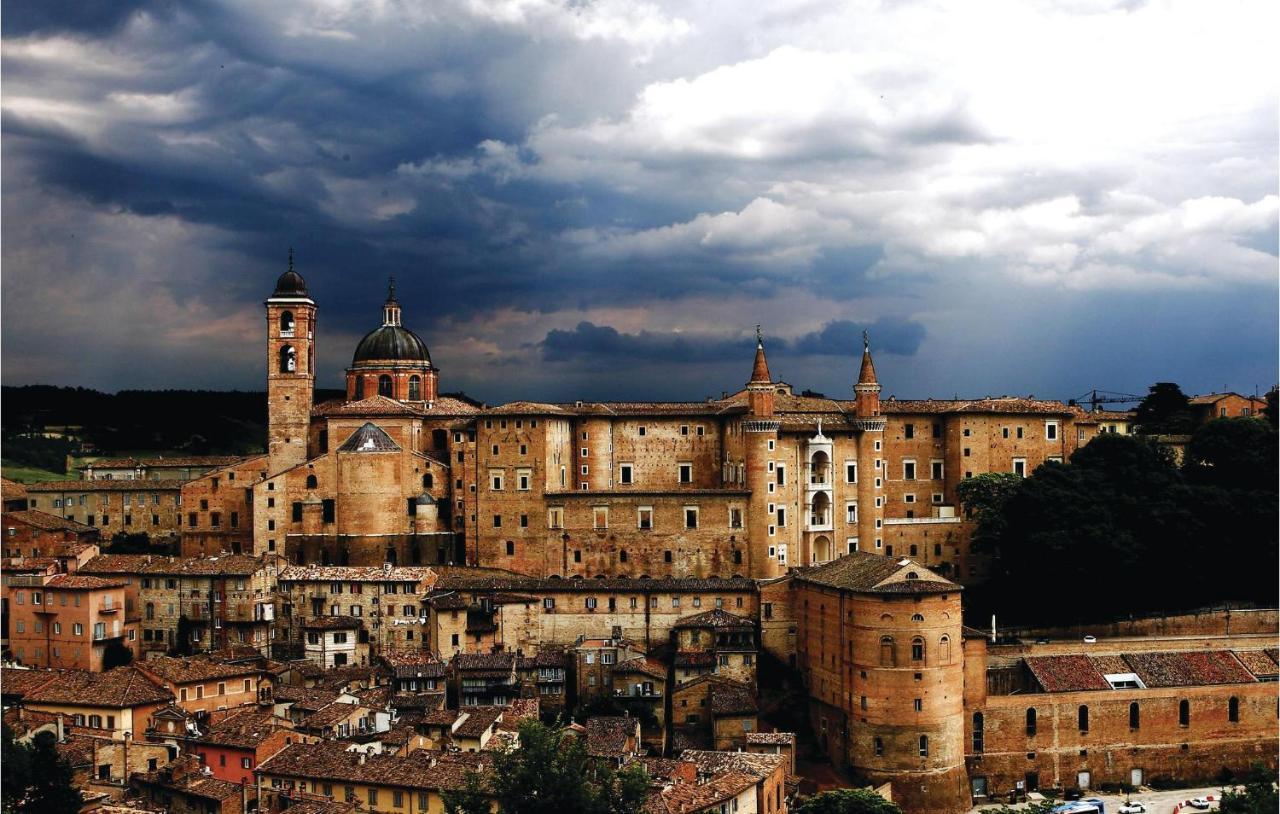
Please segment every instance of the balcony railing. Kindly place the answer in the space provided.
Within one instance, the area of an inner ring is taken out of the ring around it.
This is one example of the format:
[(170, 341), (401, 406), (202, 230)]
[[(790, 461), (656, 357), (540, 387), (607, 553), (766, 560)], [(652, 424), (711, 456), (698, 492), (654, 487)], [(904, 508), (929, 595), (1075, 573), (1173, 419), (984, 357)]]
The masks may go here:
[(122, 606), (112, 603), (102, 603), (98, 609), (98, 613), (116, 613), (122, 611)]

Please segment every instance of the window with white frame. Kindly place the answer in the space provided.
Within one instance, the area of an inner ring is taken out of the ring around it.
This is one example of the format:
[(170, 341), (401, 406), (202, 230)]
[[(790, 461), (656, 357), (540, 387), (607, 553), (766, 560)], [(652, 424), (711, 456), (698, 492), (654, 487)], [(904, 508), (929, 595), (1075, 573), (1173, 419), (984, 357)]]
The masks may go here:
[(640, 529), (653, 529), (653, 510), (651, 506), (642, 506), (637, 508), (637, 527)]
[(849, 524), (856, 524), (858, 521), (858, 505), (856, 501), (851, 501), (846, 503), (846, 522)]
[(504, 487), (505, 470), (489, 470), (490, 477), (491, 489), (494, 491), (502, 491)]
[(1013, 458), (1013, 473), (1021, 477), (1026, 477), (1026, 458)]
[(845, 461), (846, 483), (853, 484), (857, 482), (857, 463), (854, 461)]
[(619, 484), (633, 484), (633, 463), (621, 463), (619, 470)]
[(931, 480), (944, 480), (944, 461), (937, 459), (933, 459), (931, 462)]
[(680, 462), (678, 465), (678, 475), (679, 483), (684, 484), (691, 484), (693, 481), (692, 473), (694, 465), (690, 462)]
[(549, 529), (559, 529), (563, 528), (563, 507), (552, 507), (548, 509), (548, 525)]
[(1059, 421), (1046, 421), (1045, 426), (1045, 438), (1050, 441), (1058, 439), (1059, 425)]
[(532, 474), (532, 470), (527, 469), (517, 470), (517, 489), (520, 491), (529, 491), (531, 488)]
[(608, 506), (597, 506), (593, 508), (593, 528), (599, 530), (608, 528)]
[(698, 528), (699, 520), (699, 509), (695, 506), (684, 506), (685, 528), (692, 529)]
[(909, 459), (903, 461), (903, 480), (916, 480), (916, 461)]

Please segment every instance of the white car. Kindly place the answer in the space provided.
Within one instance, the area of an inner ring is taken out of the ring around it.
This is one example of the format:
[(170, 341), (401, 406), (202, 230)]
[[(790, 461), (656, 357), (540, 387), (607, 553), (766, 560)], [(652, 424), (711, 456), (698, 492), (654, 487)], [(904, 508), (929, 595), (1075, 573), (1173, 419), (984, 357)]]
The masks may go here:
[(1201, 810), (1206, 810), (1210, 808), (1210, 801), (1204, 797), (1197, 797), (1190, 800), (1189, 805), (1194, 808)]
[(1118, 809), (1119, 814), (1145, 814), (1146, 810), (1145, 806), (1139, 802), (1135, 801), (1130, 801), (1120, 805)]
[(1086, 635), (1083, 639), (1084, 643), (1092, 644), (1097, 642), (1097, 638), (1092, 635)]

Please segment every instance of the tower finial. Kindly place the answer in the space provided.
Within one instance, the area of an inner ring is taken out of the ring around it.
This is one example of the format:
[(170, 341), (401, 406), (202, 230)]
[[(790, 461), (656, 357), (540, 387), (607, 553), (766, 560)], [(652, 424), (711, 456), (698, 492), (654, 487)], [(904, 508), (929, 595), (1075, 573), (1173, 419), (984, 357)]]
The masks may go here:
[(392, 274), (389, 278), (389, 282), (388, 301), (395, 301), (395, 278)]
[(864, 345), (864, 353), (869, 353), (869, 332), (865, 328), (862, 332), (862, 336)]
[(756, 334), (757, 342), (758, 346), (762, 346), (763, 342), (761, 325), (757, 323), (756, 328)]
[(291, 272), (294, 271), (294, 263), (293, 248), (294, 247), (290, 246), (288, 252), (288, 266), (287, 270)]

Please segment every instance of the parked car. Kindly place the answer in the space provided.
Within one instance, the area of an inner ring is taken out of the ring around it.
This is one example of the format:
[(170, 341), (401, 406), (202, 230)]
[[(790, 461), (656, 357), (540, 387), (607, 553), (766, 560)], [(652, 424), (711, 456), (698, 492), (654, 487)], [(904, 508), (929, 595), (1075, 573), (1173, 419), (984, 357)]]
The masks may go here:
[(1137, 801), (1129, 801), (1120, 805), (1118, 809), (1119, 814), (1145, 814), (1146, 810), (1145, 806), (1141, 803)]
[(1050, 644), (1050, 639), (1043, 637), (1035, 639), (1035, 644), (1039, 645), (1046, 644)]
[(1204, 797), (1197, 797), (1190, 800), (1190, 806), (1200, 810), (1206, 810), (1210, 808), (1210, 801)]
[(1097, 638), (1092, 635), (1086, 635), (1083, 639), (1084, 643), (1092, 644), (1097, 642)]

